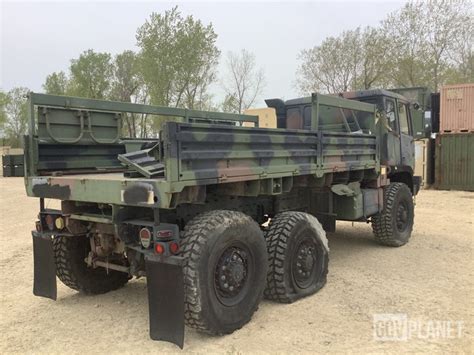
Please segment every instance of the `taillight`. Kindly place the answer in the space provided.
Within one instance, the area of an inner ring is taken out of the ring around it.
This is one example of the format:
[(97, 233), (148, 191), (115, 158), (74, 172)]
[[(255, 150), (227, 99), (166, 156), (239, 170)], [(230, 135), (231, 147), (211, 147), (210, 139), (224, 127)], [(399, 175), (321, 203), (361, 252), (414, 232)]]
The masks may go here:
[(172, 254), (177, 254), (179, 251), (179, 244), (175, 242), (171, 242), (169, 245), (169, 248)]
[(151, 231), (147, 228), (145, 227), (140, 230), (139, 235), (141, 243), (144, 248), (148, 248), (150, 245), (152, 237)]
[(54, 219), (52, 215), (48, 215), (45, 217), (45, 221), (49, 229), (52, 230), (54, 229)]
[(158, 243), (156, 243), (155, 246), (155, 252), (158, 254), (163, 254), (165, 250), (164, 246), (162, 244)]

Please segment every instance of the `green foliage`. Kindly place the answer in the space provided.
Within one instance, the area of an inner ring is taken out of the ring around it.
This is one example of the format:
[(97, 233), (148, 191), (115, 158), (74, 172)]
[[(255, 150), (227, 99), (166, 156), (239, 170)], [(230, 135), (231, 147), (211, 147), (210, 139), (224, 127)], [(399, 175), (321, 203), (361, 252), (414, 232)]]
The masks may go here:
[(3, 118), (2, 129), (9, 145), (13, 147), (18, 147), (22, 146), (22, 137), (26, 132), (28, 125), (28, 114), (27, 95), (29, 91), (27, 88), (22, 87), (18, 87), (11, 90), (7, 93), (2, 92), (0, 96), (2, 105), (1, 110)]
[(221, 109), (223, 112), (232, 113), (238, 113), (239, 111), (239, 104), (237, 99), (235, 95), (229, 95), (229, 94), (225, 96), (224, 100), (221, 105)]
[(90, 49), (81, 54), (78, 59), (71, 60), (69, 85), (69, 93), (74, 96), (101, 99), (107, 99), (110, 92), (111, 82), (113, 71), (111, 60), (111, 55), (108, 53), (97, 53)]
[(142, 79), (139, 71), (137, 57), (133, 51), (127, 50), (116, 56), (113, 65), (113, 77), (111, 85), (111, 92), (110, 99), (125, 102), (132, 102), (132, 97), (136, 95), (142, 83)]
[(9, 101), (9, 98), (8, 93), (7, 93), (0, 89), (0, 131), (2, 131), (4, 127), (5, 123), (7, 119), (7, 115), (6, 108)]
[(47, 76), (46, 80), (43, 86), (45, 93), (55, 95), (66, 95), (67, 93), (69, 82), (66, 74), (62, 71), (59, 72), (55, 72)]
[(297, 73), (298, 77), (297, 85), (301, 92), (307, 94), (312, 91), (337, 92), (351, 90), (367, 89), (375, 87), (396, 87), (427, 86), (436, 91), (442, 84), (474, 81), (473, 58), (473, 5), (469, 0), (441, 1), (411, 1), (399, 10), (389, 14), (379, 27), (343, 32), (340, 36), (327, 38), (320, 45), (302, 51), (299, 58), (301, 63)]
[[(113, 73), (111, 85), (110, 99), (117, 101), (128, 102), (135, 102), (146, 103), (146, 91), (144, 91), (144, 85), (138, 64), (137, 56), (133, 51), (127, 50), (115, 56), (113, 66)], [(138, 116), (134, 114), (124, 114), (125, 125), (127, 132), (130, 137), (138, 137), (138, 127), (139, 122), (145, 119), (143, 115)]]
[(356, 68), (358, 59), (363, 56), (359, 55), (360, 29), (354, 31), (344, 31), (340, 37), (330, 37), (325, 39), (320, 45), (301, 52), (299, 58), (303, 62), (298, 73), (298, 85), (301, 91), (308, 92), (339, 92), (348, 90), (357, 75)]
[(205, 92), (210, 84), (215, 80), (215, 69), (220, 53), (215, 44), (217, 37), (211, 24), (204, 26), (200, 20), (196, 20), (191, 16), (183, 17), (176, 6), (163, 14), (153, 13), (147, 21), (137, 31), (137, 44), (140, 49), (140, 70), (149, 91), (151, 103), (157, 105), (194, 108), (201, 93)]

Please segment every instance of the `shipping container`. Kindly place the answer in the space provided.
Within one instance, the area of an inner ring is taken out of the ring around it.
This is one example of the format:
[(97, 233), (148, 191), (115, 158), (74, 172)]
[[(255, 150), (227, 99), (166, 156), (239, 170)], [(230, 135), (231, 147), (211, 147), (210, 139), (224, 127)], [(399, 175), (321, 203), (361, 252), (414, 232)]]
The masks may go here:
[(461, 84), (457, 85), (453, 85), (443, 86), (440, 91), (440, 134), (457, 133), (463, 133), (474, 132), (474, 84)]
[(2, 169), (2, 176), (5, 177), (10, 177), (12, 176), (12, 172), (13, 170), (11, 166), (3, 166)]
[(432, 184), (434, 179), (433, 172), (433, 160), (434, 156), (433, 147), (434, 144), (432, 139), (426, 138), (426, 139), (415, 140), (415, 168), (414, 175), (422, 177), (422, 187), (426, 188)]
[(474, 191), (474, 133), (462, 133), (460, 134), (445, 134), (436, 136), (435, 169), (435, 184), (438, 189), (448, 189)]
[(13, 176), (17, 176), (21, 177), (24, 176), (24, 154), (16, 154), (14, 155), (2, 155), (2, 176), (7, 177)]

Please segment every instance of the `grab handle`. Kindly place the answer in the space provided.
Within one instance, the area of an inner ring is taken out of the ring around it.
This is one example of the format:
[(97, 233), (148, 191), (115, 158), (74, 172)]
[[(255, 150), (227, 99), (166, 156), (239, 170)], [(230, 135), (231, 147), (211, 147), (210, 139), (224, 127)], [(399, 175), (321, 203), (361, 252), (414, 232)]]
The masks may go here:
[(80, 120), (80, 133), (78, 137), (73, 139), (62, 139), (55, 137), (53, 133), (52, 132), (50, 125), (48, 112), (47, 108), (43, 108), (43, 114), (45, 118), (46, 126), (47, 131), (51, 139), (57, 143), (64, 144), (73, 144), (78, 142), (82, 139), (84, 132), (84, 117), (83, 113), (84, 112), (78, 111), (78, 115)]
[(115, 114), (115, 119), (118, 120), (117, 129), (117, 133), (116, 137), (110, 140), (102, 140), (95, 137), (92, 130), (92, 119), (91, 115), (87, 112), (88, 118), (88, 132), (90, 136), (93, 141), (99, 144), (111, 144), (115, 143), (119, 140), (121, 133), (121, 123), (120, 114), (118, 113)]

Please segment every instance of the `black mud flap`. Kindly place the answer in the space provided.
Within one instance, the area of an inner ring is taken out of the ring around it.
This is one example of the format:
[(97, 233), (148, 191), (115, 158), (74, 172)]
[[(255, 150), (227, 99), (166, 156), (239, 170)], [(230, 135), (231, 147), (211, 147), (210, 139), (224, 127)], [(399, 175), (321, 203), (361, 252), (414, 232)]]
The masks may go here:
[(52, 238), (51, 236), (45, 236), (34, 231), (32, 232), (33, 242), (34, 268), (34, 280), (33, 295), (49, 298), (56, 301), (57, 295), (56, 274), (56, 270), (53, 247)]
[(182, 259), (178, 257), (168, 257), (164, 263), (160, 259), (150, 256), (146, 256), (146, 271), (149, 307), (149, 313), (150, 335), (151, 339), (165, 341), (173, 343), (183, 349), (184, 339), (184, 281), (182, 263)]

